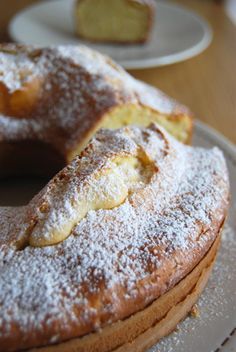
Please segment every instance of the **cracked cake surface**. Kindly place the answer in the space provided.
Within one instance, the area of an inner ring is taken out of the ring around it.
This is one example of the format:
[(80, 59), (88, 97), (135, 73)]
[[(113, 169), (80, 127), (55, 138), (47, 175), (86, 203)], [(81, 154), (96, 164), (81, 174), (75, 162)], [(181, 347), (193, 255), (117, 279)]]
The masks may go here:
[[(217, 147), (209, 150), (186, 146), (178, 142), (156, 124), (147, 128), (129, 127), (117, 130), (101, 130), (81, 154), (59, 173), (25, 207), (0, 209), (0, 350), (8, 351), (57, 343), (98, 330), (109, 324), (125, 318), (142, 309), (176, 285), (183, 278), (200, 262), (215, 240), (224, 221), (228, 207), (229, 187), (226, 165), (221, 151)], [(105, 197), (116, 201), (104, 209), (104, 202), (94, 209), (90, 206), (84, 215), (77, 219), (78, 206), (74, 199), (84, 199), (91, 205), (94, 200), (87, 197), (89, 187), (94, 185), (96, 180), (97, 189), (103, 189)], [(105, 178), (115, 169), (116, 180), (131, 180), (121, 201), (118, 190), (112, 180)], [(40, 240), (54, 237), (52, 229), (60, 223), (59, 231), (70, 228), (64, 239), (49, 244)], [(68, 220), (72, 218), (76, 220), (68, 227)], [(32, 237), (40, 242), (30, 242)], [(134, 163), (129, 164), (130, 160), (139, 160)]]
[(158, 89), (135, 79), (109, 58), (84, 46), (65, 46), (41, 48), (12, 44), (0, 44), (0, 144), (33, 141), (45, 143), (50, 146), (62, 156), (66, 163), (81, 151), (96, 131), (102, 127), (111, 128), (117, 128), (126, 125), (147, 125), (153, 122), (159, 122), (184, 142), (190, 142), (192, 127), (192, 119), (191, 114), (187, 108), (168, 97)]

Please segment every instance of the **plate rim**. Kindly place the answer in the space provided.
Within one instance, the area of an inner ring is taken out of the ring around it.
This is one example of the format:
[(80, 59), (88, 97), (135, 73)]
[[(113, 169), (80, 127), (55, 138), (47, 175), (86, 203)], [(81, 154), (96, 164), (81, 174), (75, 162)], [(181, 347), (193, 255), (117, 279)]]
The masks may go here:
[[(157, 0), (160, 6), (177, 10), (181, 10), (182, 12), (195, 19), (202, 28), (204, 33), (203, 37), (198, 43), (191, 47), (176, 53), (163, 56), (141, 59), (119, 60), (113, 59), (126, 69), (144, 69), (149, 68), (166, 66), (172, 64), (184, 61), (196, 56), (201, 53), (211, 44), (213, 37), (213, 31), (208, 21), (196, 12), (182, 5), (177, 4), (171, 1), (165, 1)], [(32, 11), (32, 9), (48, 5), (49, 1), (44, 0), (42, 1), (28, 6), (16, 13), (12, 18), (8, 26), (8, 32), (11, 38), (15, 41), (21, 44), (26, 44), (27, 42), (25, 40), (18, 36), (18, 32), (15, 27), (17, 21), (29, 11)], [(89, 41), (88, 44), (83, 42), (78, 39), (78, 45), (87, 45), (89, 48)], [(62, 3), (63, 0), (50, 0), (51, 3)], [(63, 45), (69, 45), (68, 43)], [(99, 48), (95, 49), (99, 51)]]
[(204, 135), (204, 140), (206, 135), (206, 140), (210, 135), (210, 139), (214, 141), (219, 145), (222, 150), (227, 152), (228, 156), (232, 157), (230, 158), (233, 162), (235, 167), (236, 167), (236, 145), (221, 133), (214, 128), (209, 125), (208, 124), (197, 119), (195, 119), (194, 122), (194, 127), (197, 131), (203, 135)]

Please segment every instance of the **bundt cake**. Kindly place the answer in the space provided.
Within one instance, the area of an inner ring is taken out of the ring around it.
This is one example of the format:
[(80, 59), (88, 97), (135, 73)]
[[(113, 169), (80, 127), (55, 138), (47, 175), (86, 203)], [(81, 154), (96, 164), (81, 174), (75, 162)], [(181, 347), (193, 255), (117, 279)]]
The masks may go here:
[[(126, 127), (116, 130), (101, 129), (84, 150), (49, 182), (27, 205), (19, 208), (0, 208), (0, 352), (27, 350), (50, 352), (75, 351), (80, 352), (103, 351), (143, 351), (172, 330), (191, 308), (206, 284), (218, 249), (220, 234), (228, 209), (229, 187), (226, 165), (221, 151), (217, 148), (209, 150), (187, 146), (177, 141), (158, 125), (153, 124), (148, 127)], [(37, 126), (37, 119), (27, 125), (27, 118), (18, 117), (19, 122), (15, 122), (17, 129), (24, 120), (24, 131), (29, 134), (29, 126)], [(34, 133), (41, 138), (41, 121)], [(23, 133), (20, 129), (10, 133), (14, 137)], [(48, 121), (45, 116), (45, 126), (55, 120)], [(46, 128), (43, 133), (44, 139), (48, 132)]]
[(162, 125), (172, 134), (184, 143), (190, 142), (192, 128), (192, 121), (191, 114), (187, 109), (169, 98), (155, 88), (133, 78), (121, 68), (108, 58), (83, 46), (66, 46), (50, 48), (37, 48), (12, 44), (1, 44), (0, 49), (0, 152), (1, 174), (8, 170), (11, 174), (29, 171), (45, 174), (53, 164), (58, 171), (77, 154), (82, 150), (95, 132), (102, 127), (109, 128), (117, 128), (130, 124), (146, 126), (151, 122), (157, 122)]
[(155, 0), (77, 0), (75, 3), (74, 14), (75, 26), (78, 36), (91, 41), (95, 41), (121, 43), (141, 43), (146, 42), (149, 37), (153, 23), (155, 12)]

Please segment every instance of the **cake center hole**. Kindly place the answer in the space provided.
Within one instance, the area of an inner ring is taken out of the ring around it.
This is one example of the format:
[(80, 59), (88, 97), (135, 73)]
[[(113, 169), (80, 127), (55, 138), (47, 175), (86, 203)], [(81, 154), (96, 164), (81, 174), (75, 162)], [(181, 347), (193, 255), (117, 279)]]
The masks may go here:
[(41, 142), (35, 141), (22, 141), (18, 142), (5, 142), (1, 143), (0, 154), (0, 206), (15, 206), (26, 205), (46, 184), (55, 174), (65, 166), (65, 161), (51, 146)]
[(13, 177), (8, 177), (0, 180), (0, 206), (20, 206), (28, 204), (31, 199), (46, 185), (50, 178), (33, 176), (25, 176), (15, 177), (11, 176)]

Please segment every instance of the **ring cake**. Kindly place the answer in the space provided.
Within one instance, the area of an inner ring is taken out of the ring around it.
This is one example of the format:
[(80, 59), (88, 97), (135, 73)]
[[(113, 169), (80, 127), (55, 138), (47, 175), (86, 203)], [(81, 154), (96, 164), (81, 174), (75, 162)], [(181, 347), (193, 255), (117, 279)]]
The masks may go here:
[(155, 123), (147, 127), (126, 127), (116, 130), (100, 130), (82, 153), (57, 174), (26, 206), (18, 208), (0, 208), (0, 351), (6, 352), (23, 350), (56, 352), (75, 351), (80, 352), (103, 351), (143, 351), (174, 329), (176, 325), (189, 311), (206, 284), (218, 249), (219, 235), (227, 213), (229, 193), (229, 185), (226, 166), (222, 153), (216, 148), (209, 150), (187, 146), (177, 141)]
[(102, 127), (107, 128), (117, 128), (127, 125), (148, 125), (152, 122), (156, 122), (162, 125), (177, 138), (185, 143), (190, 141), (192, 129), (192, 121), (191, 114), (188, 109), (177, 103), (155, 88), (133, 78), (120, 67), (108, 58), (83, 46), (74, 47), (69, 46), (50, 48), (36, 48), (11, 44), (1, 44), (0, 49), (0, 154), (1, 174), (8, 170), (9, 174), (29, 172), (45, 174), (53, 164), (53, 172), (58, 171), (83, 149), (96, 131)]

